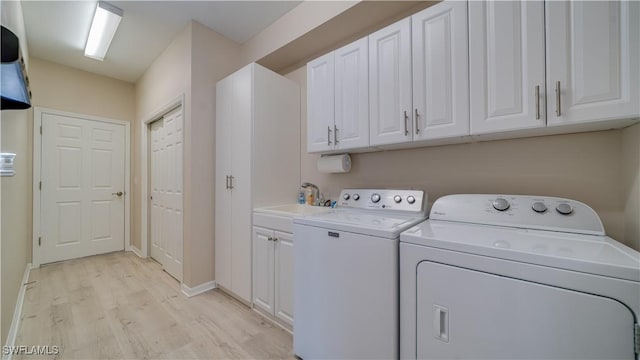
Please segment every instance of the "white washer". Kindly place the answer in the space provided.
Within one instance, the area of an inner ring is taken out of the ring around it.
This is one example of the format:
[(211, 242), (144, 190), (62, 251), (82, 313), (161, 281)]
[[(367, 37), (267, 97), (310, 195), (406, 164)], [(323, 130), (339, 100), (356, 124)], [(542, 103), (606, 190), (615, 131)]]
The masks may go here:
[(398, 251), (399, 233), (425, 220), (427, 196), (422, 190), (347, 189), (342, 191), (338, 208), (330, 212), (294, 219), (294, 353), (304, 359), (390, 359), (399, 357)]
[(438, 199), (433, 205), (429, 220), (402, 233), (400, 246), (401, 358), (512, 359), (636, 359), (639, 348), (638, 316), (640, 312), (640, 254), (606, 236), (600, 219), (590, 207), (577, 201), (550, 197), (478, 195), (453, 195)]

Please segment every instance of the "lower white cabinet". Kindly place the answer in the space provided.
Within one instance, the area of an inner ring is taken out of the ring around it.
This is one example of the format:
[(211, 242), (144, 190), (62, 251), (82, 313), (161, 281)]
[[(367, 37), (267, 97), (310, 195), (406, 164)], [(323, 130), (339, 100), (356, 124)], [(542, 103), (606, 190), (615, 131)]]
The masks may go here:
[(273, 318), (285, 327), (291, 329), (293, 325), (293, 234), (253, 226), (253, 306), (264, 314)]

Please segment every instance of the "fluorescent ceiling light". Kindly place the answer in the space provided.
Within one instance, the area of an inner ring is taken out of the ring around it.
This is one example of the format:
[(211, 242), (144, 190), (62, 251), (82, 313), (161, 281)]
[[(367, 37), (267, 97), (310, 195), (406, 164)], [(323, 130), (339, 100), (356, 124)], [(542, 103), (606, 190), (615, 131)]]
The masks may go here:
[(91, 58), (102, 61), (104, 58), (114, 36), (123, 15), (123, 10), (103, 1), (99, 1), (97, 5), (93, 20), (87, 41), (84, 55)]

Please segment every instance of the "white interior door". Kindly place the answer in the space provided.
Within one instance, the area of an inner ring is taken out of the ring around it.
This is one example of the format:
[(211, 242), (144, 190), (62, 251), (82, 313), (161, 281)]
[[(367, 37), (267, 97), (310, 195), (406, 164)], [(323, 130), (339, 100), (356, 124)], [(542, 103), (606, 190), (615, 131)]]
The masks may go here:
[(161, 263), (166, 271), (178, 280), (182, 282), (183, 262), (183, 131), (182, 109), (178, 108), (167, 114), (160, 120), (152, 124), (151, 133), (152, 154), (151, 161), (152, 212), (151, 217), (151, 249), (152, 257)]
[(39, 253), (41, 264), (120, 250), (124, 250), (125, 226), (125, 126), (121, 125), (73, 117), (42, 113), (42, 146), (41, 239)]

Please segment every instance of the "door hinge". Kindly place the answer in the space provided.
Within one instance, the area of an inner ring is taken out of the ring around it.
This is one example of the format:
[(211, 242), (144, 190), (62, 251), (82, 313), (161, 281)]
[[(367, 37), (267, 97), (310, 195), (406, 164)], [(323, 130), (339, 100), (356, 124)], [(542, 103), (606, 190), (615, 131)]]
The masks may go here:
[(38, 240), (38, 246), (41, 246), (41, 237), (39, 237)]
[(634, 340), (635, 352), (636, 354), (640, 354), (640, 325), (637, 323), (635, 323), (634, 326)]
[(39, 185), (39, 190), (43, 189), (42, 188), (42, 183), (40, 180)]
[(40, 126), (39, 129), (40, 134), (42, 135), (43, 131), (42, 126)]

